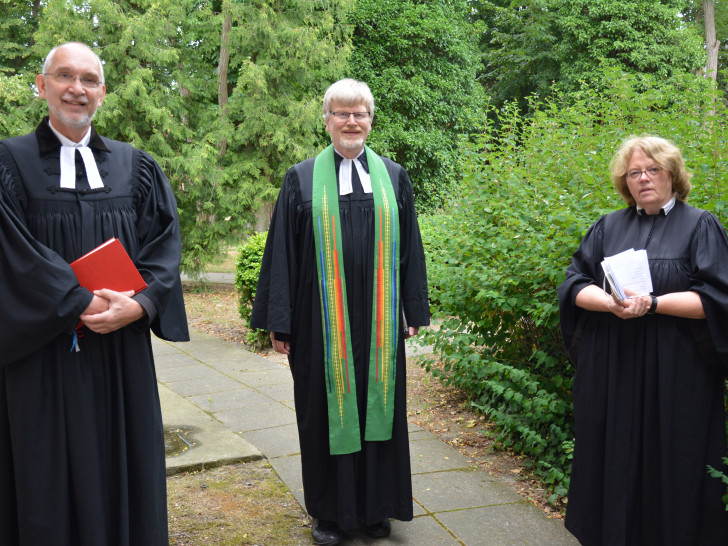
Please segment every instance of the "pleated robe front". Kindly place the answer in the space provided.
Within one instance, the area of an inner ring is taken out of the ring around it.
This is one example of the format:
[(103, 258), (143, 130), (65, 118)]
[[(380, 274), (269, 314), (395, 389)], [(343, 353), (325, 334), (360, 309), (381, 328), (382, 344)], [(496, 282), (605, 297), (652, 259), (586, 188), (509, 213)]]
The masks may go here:
[(59, 186), (59, 143), (44, 120), (34, 134), (0, 142), (0, 544), (30, 546), (168, 545), (164, 438), (148, 318), (102, 336), (82, 327), (77, 345), (80, 351), (73, 350), (73, 331), (93, 295), (79, 284), (69, 263), (114, 236), (119, 238), (149, 286), (140, 294), (156, 315), (150, 326), (162, 338), (179, 341), (189, 339), (179, 276), (180, 237), (175, 198), (165, 176), (150, 155), (92, 132), (91, 145), (105, 188), (94, 192), (89, 186), (82, 161), (76, 153), (77, 189), (62, 191)]
[[(603, 217), (591, 227), (577, 250), (559, 292), (562, 332), (576, 370), (573, 391), (575, 423), (575, 448), (565, 526), (585, 545), (684, 545), (717, 546), (728, 544), (728, 515), (721, 499), (726, 490), (719, 480), (708, 476), (707, 465), (722, 469), (726, 446), (723, 381), (728, 365), (728, 245), (725, 230), (714, 215), (678, 201), (668, 215), (638, 214), (634, 206)], [(656, 314), (625, 320), (608, 313), (587, 311), (574, 305), (575, 296), (588, 284), (604, 285), (601, 260), (631, 248), (646, 249), (655, 296), (690, 290), (699, 293), (707, 318), (699, 320)]]

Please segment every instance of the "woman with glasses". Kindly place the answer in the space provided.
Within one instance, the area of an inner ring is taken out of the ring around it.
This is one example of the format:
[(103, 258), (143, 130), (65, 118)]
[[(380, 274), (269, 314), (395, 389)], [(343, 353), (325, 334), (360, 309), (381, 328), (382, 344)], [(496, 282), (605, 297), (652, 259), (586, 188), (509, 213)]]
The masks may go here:
[[(612, 180), (628, 207), (602, 217), (588, 231), (574, 255), (559, 291), (561, 326), (569, 356), (576, 369), (573, 391), (575, 422), (575, 447), (565, 526), (584, 544), (728, 545), (728, 514), (722, 501), (726, 486), (708, 474), (707, 465), (722, 469), (726, 446), (723, 379), (728, 368), (728, 246), (725, 229), (712, 213), (687, 205), (691, 175), (686, 169), (679, 149), (667, 140), (649, 135), (626, 140), (611, 161)], [(646, 250), (653, 291), (648, 295), (627, 294), (622, 300), (610, 293), (601, 262), (628, 249)]]

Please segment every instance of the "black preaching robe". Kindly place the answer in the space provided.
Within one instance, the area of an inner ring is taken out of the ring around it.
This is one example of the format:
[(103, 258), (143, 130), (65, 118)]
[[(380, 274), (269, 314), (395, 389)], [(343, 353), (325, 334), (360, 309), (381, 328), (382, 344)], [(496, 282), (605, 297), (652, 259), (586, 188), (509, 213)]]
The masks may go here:
[[(294, 394), (301, 452), (305, 507), (313, 518), (337, 522), (343, 530), (355, 529), (359, 523), (372, 524), (389, 517), (409, 522), (413, 516), (406, 405), (405, 353), (403, 336), (399, 340), (396, 370), (393, 432), (391, 440), (382, 442), (364, 442), (368, 368), (372, 312), (374, 228), (374, 208), (372, 195), (363, 193), (356, 169), (352, 169), (353, 193), (339, 198), (343, 255), (363, 450), (354, 454), (331, 456), (329, 449), (328, 419), (324, 372), (324, 355), (319, 291), (312, 222), (312, 175), (314, 158), (292, 167), (286, 175), (272, 217), (250, 325), (277, 333), (277, 339), (289, 339), (291, 346), (289, 360), (294, 380)], [(382, 157), (390, 175), (398, 205), (401, 235), (400, 278), (402, 307), (409, 327), (429, 325), (425, 262), (414, 206), (411, 183), (406, 171), (397, 164)], [(341, 157), (335, 153), (337, 174)]]
[[(34, 134), (0, 141), (0, 545), (168, 545), (167, 528), (164, 439), (149, 328), (166, 340), (187, 340), (188, 334), (179, 276), (180, 236), (175, 200), (166, 178), (150, 156), (123, 143), (102, 138), (93, 129), (90, 144), (105, 188), (90, 190), (80, 154), (76, 153), (77, 190), (60, 190), (59, 143), (45, 119)], [(100, 336), (82, 327), (78, 353), (71, 350), (74, 327), (93, 294), (80, 287), (68, 263), (114, 236), (121, 240), (149, 287), (134, 298), (147, 310), (148, 316), (115, 332)]]
[[(728, 240), (724, 229), (714, 215), (678, 201), (668, 214), (640, 215), (633, 206), (600, 218), (586, 234), (559, 289), (562, 333), (576, 371), (573, 390), (575, 422), (575, 449), (565, 526), (584, 544), (728, 545), (728, 515), (720, 498), (726, 490), (719, 480), (709, 477), (705, 465), (723, 469), (721, 458), (726, 455), (725, 421), (722, 379), (728, 367)], [(585, 311), (574, 304), (577, 293), (589, 284), (603, 285), (602, 259), (631, 248), (647, 250), (654, 295), (691, 290), (699, 294), (707, 317), (703, 321), (656, 314), (624, 321), (610, 313)]]

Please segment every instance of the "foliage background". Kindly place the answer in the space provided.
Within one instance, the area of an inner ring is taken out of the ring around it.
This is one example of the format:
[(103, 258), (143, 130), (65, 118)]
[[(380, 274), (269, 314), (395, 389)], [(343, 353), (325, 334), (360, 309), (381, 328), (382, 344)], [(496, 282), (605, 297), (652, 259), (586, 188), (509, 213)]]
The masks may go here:
[(470, 5), (466, 0), (358, 0), (354, 5), (348, 20), (354, 27), (349, 74), (368, 83), (376, 100), (375, 127), (367, 141), (374, 150), (402, 164), (411, 175), (417, 207), (423, 210), (432, 210), (441, 205), (459, 180), (458, 157), (459, 136), (475, 132), (482, 124), (485, 112), (485, 92), (475, 77), (479, 68), (478, 36), (483, 25), (469, 21)]
[(612, 84), (604, 90), (586, 89), (575, 95), (557, 94), (542, 103), (534, 100), (527, 106), (528, 115), (513, 102), (493, 111), (494, 119), (474, 144), (464, 144), (464, 175), (460, 190), (443, 213), (422, 218), (432, 299), (441, 328), (427, 332), (427, 340), (435, 345), (443, 367), (430, 365), (432, 373), (470, 393), (474, 405), (498, 423), (500, 445), (530, 455), (535, 470), (553, 490), (552, 501), (567, 493), (573, 444), (571, 390), (573, 370), (566, 357), (560, 334), (556, 289), (575, 249), (589, 226), (603, 214), (625, 206), (611, 186), (608, 168), (610, 159), (623, 139), (633, 134), (652, 133), (671, 139), (682, 149), (687, 164), (695, 173), (690, 202), (726, 218), (728, 192), (727, 129), (724, 107), (710, 82), (687, 74), (666, 82), (609, 69), (601, 77)]
[(35, 0), (27, 2), (0, 1), (0, 138), (31, 132), (46, 111), (44, 102), (36, 98), (34, 81), (46, 52), (61, 42), (75, 40), (93, 45), (105, 64), (107, 96), (94, 121), (100, 133), (144, 149), (155, 157), (169, 178), (177, 196), (183, 239), (183, 270), (195, 274), (233, 241), (244, 237), (257, 224), (267, 223), (267, 212), (288, 167), (318, 152), (328, 141), (321, 115), (321, 100), (328, 85), (346, 75), (371, 82), (379, 108), (372, 145), (403, 163), (418, 185), (418, 206), (431, 208), (440, 203), (447, 187), (457, 181), (457, 137), (475, 127), (482, 116), (483, 89), (475, 80), (478, 64), (477, 31), (468, 17), (468, 2), (316, 0)]
[[(303, 0), (249, 2), (181, 0), (142, 0), (137, 2), (104, 0), (51, 0), (22, 5), (3, 2), (3, 43), (13, 43), (2, 60), (8, 83), (0, 88), (0, 120), (12, 111), (11, 122), (0, 125), (2, 137), (31, 131), (45, 112), (45, 104), (35, 98), (33, 83), (44, 56), (52, 46), (72, 39), (94, 45), (105, 63), (107, 94), (94, 122), (102, 135), (128, 142), (153, 154), (168, 176), (177, 196), (183, 239), (183, 269), (193, 273), (219, 253), (231, 237), (239, 236), (252, 226), (256, 212), (273, 198), (275, 186), (286, 167), (308, 156), (323, 139), (318, 116), (321, 83), (341, 76), (349, 49), (344, 42), (349, 31), (338, 23), (348, 4), (344, 1), (314, 2)], [(223, 51), (234, 52), (227, 66), (222, 65)]]
[(246, 335), (246, 343), (254, 349), (257, 350), (270, 345), (270, 339), (267, 331), (250, 328), (250, 319), (257, 289), (257, 285), (267, 239), (268, 231), (252, 234), (239, 248), (239, 252), (235, 270), (235, 285), (238, 296), (238, 308), (240, 316), (245, 320), (248, 331)]
[[(701, 27), (697, 22), (700, 16), (699, 0), (526, 0), (518, 3), (507, 0), (473, 0), (472, 19), (485, 22), (486, 28), (481, 36), (480, 47), (484, 58), (480, 76), (494, 105), (499, 106), (510, 100), (517, 100), (522, 108), (527, 108), (529, 97), (535, 93), (542, 97), (550, 95), (553, 86), (567, 93), (579, 90), (582, 86), (603, 88), (610, 83), (602, 81), (605, 68), (612, 67), (628, 73), (651, 74), (664, 78), (677, 74), (698, 72), (705, 62)], [(722, 30), (719, 37), (727, 35)]]

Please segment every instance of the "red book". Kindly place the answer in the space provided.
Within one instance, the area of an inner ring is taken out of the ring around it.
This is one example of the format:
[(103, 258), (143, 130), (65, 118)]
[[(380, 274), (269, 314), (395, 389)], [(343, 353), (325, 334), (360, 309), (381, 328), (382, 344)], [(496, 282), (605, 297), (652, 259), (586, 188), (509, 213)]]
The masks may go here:
[(112, 238), (70, 264), (79, 281), (80, 285), (91, 291), (107, 288), (119, 292), (132, 290), (137, 293), (146, 288), (146, 283), (136, 268), (120, 241), (116, 238)]

